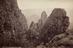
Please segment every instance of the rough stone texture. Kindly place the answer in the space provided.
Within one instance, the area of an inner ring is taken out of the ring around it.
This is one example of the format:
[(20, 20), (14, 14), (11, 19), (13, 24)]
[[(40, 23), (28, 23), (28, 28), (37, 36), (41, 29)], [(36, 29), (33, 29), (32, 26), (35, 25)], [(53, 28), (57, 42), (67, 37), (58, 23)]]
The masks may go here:
[(39, 35), (40, 30), (43, 26), (45, 22), (47, 19), (47, 15), (45, 11), (44, 10), (41, 14), (41, 18), (39, 19), (37, 23), (32, 22), (29, 29), (31, 30), (33, 34), (38, 35)]
[(63, 9), (59, 8), (55, 8), (52, 12), (50, 16), (48, 18), (41, 30), (40, 37), (40, 41), (45, 42), (45, 43), (50, 41), (52, 38), (53, 37), (58, 34), (66, 32), (67, 29), (69, 25), (69, 18), (70, 17), (66, 16), (66, 11)]
[[(23, 39), (22, 34), (24, 34), (26, 32), (27, 28), (27, 23), (26, 19), (22, 13), (21, 13), (20, 9), (19, 9), (17, 4), (17, 0), (0, 0), (0, 46), (20, 46), (20, 45), (22, 42)], [(18, 44), (19, 42), (20, 44)]]
[(47, 18), (47, 15), (45, 11), (44, 10), (41, 14), (41, 17), (37, 23), (34, 23), (33, 20), (30, 26), (27, 34), (31, 34), (26, 36), (28, 36), (27, 39), (28, 37), (28, 41), (29, 41), (34, 44), (32, 45), (35, 46), (38, 44), (38, 40), (39, 38), (38, 37), (40, 33), (40, 30), (43, 26), (44, 25)]
[(41, 18), (39, 22), (37, 23), (40, 24), (39, 26), (45, 25), (44, 24), (47, 19), (47, 14), (44, 10), (41, 14)]
[(38, 27), (39, 25), (38, 30), (40, 30), (42, 28), (45, 23), (47, 19), (47, 14), (44, 10), (41, 14), (41, 17), (38, 22)]
[(69, 33), (64, 33), (57, 35), (49, 42), (48, 46), (51, 48), (53, 47), (58, 48), (63, 48), (61, 47), (66, 48), (73, 48), (73, 33), (72, 35), (70, 31)]

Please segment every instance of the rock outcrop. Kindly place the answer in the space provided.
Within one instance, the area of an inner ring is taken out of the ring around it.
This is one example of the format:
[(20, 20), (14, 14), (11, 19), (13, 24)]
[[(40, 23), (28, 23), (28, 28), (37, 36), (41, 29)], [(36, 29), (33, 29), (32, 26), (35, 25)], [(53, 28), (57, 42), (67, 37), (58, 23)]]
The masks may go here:
[(0, 46), (20, 46), (20, 45), (22, 42), (23, 38), (22, 34), (24, 34), (26, 32), (27, 28), (27, 22), (25, 16), (23, 15), (18, 7), (17, 2), (17, 0), (0, 0)]
[(44, 10), (41, 14), (41, 18), (39, 19), (37, 23), (32, 22), (29, 29), (33, 32), (31, 33), (35, 33), (33, 34), (38, 35), (40, 32), (41, 27), (42, 28), (45, 23), (45, 22), (47, 19), (47, 15), (45, 11)]
[(54, 36), (59, 34), (62, 33), (66, 32), (67, 29), (69, 25), (69, 18), (70, 17), (66, 16), (66, 11), (63, 9), (59, 8), (55, 8), (52, 12), (50, 16), (49, 16), (41, 30), (40, 37), (40, 41), (44, 42), (45, 43), (50, 41)]

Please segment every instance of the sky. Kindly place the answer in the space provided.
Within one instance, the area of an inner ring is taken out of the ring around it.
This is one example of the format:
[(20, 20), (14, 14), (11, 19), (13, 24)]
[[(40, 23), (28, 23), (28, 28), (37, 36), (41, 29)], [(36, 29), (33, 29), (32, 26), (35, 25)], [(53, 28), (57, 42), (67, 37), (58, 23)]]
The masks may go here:
[(47, 15), (49, 16), (53, 9), (56, 8), (62, 8), (66, 10), (67, 12), (67, 16), (71, 17), (70, 18), (70, 28), (72, 28), (73, 21), (72, 17), (73, 19), (73, 0), (17, 0), (19, 8), (23, 11), (22, 12), (27, 19), (28, 24), (29, 26), (32, 21), (36, 22), (40, 19), (42, 11), (46, 11)]

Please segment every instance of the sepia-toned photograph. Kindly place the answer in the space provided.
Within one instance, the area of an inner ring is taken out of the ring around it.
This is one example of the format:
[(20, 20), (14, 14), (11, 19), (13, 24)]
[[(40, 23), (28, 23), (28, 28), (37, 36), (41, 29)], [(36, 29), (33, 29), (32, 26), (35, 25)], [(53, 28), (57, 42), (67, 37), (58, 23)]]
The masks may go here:
[(73, 48), (73, 0), (0, 0), (0, 48)]

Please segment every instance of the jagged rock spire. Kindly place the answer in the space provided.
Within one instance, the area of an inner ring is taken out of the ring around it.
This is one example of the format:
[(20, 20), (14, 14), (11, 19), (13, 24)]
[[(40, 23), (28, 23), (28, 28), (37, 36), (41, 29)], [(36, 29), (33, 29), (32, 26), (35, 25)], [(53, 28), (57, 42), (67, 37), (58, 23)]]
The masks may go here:
[(43, 39), (43, 42), (50, 42), (48, 41), (52, 39), (51, 38), (58, 34), (66, 32), (67, 28), (68, 30), (69, 22), (69, 18), (70, 17), (66, 16), (66, 11), (63, 9), (59, 8), (55, 8), (52, 12), (50, 16), (49, 16), (41, 30), (40, 37), (42, 41)]

